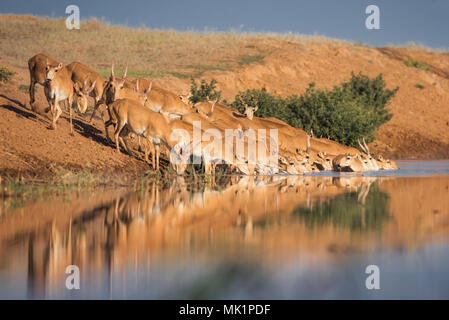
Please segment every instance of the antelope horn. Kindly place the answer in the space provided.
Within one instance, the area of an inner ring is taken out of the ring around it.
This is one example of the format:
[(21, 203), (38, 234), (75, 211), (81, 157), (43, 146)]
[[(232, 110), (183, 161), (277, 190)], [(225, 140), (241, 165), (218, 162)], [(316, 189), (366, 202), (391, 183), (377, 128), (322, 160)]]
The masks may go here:
[(115, 78), (114, 71), (114, 62), (112, 62), (111, 69), (111, 76), (113, 80)]
[(92, 92), (92, 91), (94, 88), (96, 84), (97, 80), (98, 79), (95, 79), (88, 91), (88, 93)]
[(313, 137), (314, 135), (312, 127), (310, 131), (310, 136)]
[(125, 79), (127, 75), (128, 68), (128, 64), (125, 69), (124, 76), (123, 74), (123, 79)]
[(365, 138), (362, 139), (362, 140), (365, 147), (368, 155), (370, 155), (370, 151), (369, 148), (366, 143)]
[(361, 144), (359, 139), (357, 139), (357, 141), (362, 151), (366, 154), (367, 154), (367, 152), (363, 145)]
[(310, 140), (310, 136), (308, 134), (307, 137), (307, 147), (306, 151), (308, 154), (311, 148)]
[(218, 102), (218, 98), (216, 101), (214, 101), (210, 109), (210, 110), (207, 115), (208, 118), (211, 116), (214, 110), (214, 105), (215, 107), (216, 102)]
[(139, 92), (139, 79), (137, 79), (136, 82), (136, 91)]
[(152, 86), (152, 81), (151, 81), (148, 88), (146, 89), (144, 93), (147, 95), (148, 93), (149, 95), (150, 90), (151, 92)]

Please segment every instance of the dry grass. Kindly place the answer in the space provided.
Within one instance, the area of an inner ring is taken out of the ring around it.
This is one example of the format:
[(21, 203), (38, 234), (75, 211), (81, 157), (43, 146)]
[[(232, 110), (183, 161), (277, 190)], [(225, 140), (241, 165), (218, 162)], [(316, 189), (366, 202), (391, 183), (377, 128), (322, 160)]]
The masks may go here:
[(95, 19), (83, 21), (80, 30), (66, 30), (64, 19), (54, 19), (23, 16), (0, 15), (0, 56), (6, 59), (15, 67), (26, 68), (26, 61), (33, 55), (40, 52), (45, 53), (65, 63), (79, 61), (92, 67), (104, 75), (109, 74), (111, 61), (115, 61), (116, 65), (123, 70), (125, 64), (129, 64), (129, 76), (158, 78), (156, 77), (172, 76), (181, 78), (200, 77), (205, 71), (220, 71), (233, 70), (246, 64), (262, 63), (265, 57), (276, 50), (281, 40), (304, 45), (316, 42), (334, 43), (339, 41), (317, 36), (309, 37), (291, 34), (247, 34), (208, 32), (179, 32), (171, 30), (162, 31), (158, 30), (136, 29), (120, 26), (113, 26)]

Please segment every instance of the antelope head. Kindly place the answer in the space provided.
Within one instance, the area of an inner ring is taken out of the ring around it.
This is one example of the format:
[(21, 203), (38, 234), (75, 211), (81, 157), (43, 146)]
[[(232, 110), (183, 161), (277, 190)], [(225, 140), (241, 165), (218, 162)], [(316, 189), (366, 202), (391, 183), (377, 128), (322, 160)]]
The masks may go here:
[[(152, 88), (152, 82), (151, 80), (149, 85), (148, 88), (145, 89), (143, 93), (144, 95), (148, 95), (150, 92)], [(136, 82), (136, 92), (140, 93), (139, 88), (139, 79), (137, 79)]]
[(190, 157), (192, 153), (191, 151), (193, 150), (191, 146), (184, 150), (184, 154), (182, 153), (183, 149), (182, 147), (184, 142), (181, 142), (176, 145), (170, 150), (169, 154), (170, 160), (170, 164), (178, 176), (179, 175), (183, 175), (188, 167)]
[(353, 159), (353, 156), (348, 153), (340, 155), (339, 155), (334, 158), (333, 161), (333, 167), (335, 171), (347, 171), (350, 166)]
[(398, 168), (395, 162), (391, 160), (382, 158), (382, 155), (378, 155), (376, 159), (380, 170), (397, 170)]
[[(313, 161), (311, 160), (311, 156), (308, 150), (304, 151), (297, 148), (296, 149), (296, 154), (295, 152), (296, 162), (296, 166), (298, 170), (302, 173), (306, 173), (314, 171), (313, 166)], [(307, 149), (310, 150), (310, 148)]]
[(373, 158), (371, 154), (368, 146), (366, 143), (365, 139), (363, 137), (363, 146), (360, 142), (360, 140), (357, 140), (359, 145), (362, 150), (364, 154), (364, 155), (361, 156), (362, 160), (367, 160), (367, 162), (369, 170), (373, 170), (375, 171), (379, 170), (379, 166), (376, 160), (376, 159)]
[(296, 175), (304, 171), (299, 171), (297, 167), (298, 165), (298, 163), (295, 158), (291, 155), (287, 155), (283, 156), (279, 156), (279, 166), (281, 169), (289, 174), (293, 174)]
[(188, 105), (191, 104), (190, 97), (191, 99), (192, 95), (190, 92), (186, 94), (179, 94), (178, 96), (181, 101)]
[(398, 170), (398, 167), (396, 163), (392, 160), (387, 159), (386, 162), (389, 168), (389, 170)]
[(59, 70), (63, 67), (62, 63), (60, 63), (56, 66), (50, 65), (48, 62), (48, 58), (46, 61), (46, 81), (52, 81), (56, 75)]
[(96, 84), (97, 79), (90, 85), (92, 86), (88, 86), (87, 81), (88, 81), (88, 77), (87, 75), (83, 83), (82, 89), (76, 81), (74, 85), (75, 100), (81, 113), (85, 113), (87, 109), (88, 105), (88, 101), (87, 98), (93, 90), (94, 89)]
[(249, 107), (245, 102), (244, 105), (245, 106), (244, 115), (250, 120), (252, 120), (256, 111), (258, 110), (258, 106), (254, 107)]
[(331, 157), (327, 156), (326, 152), (320, 152), (322, 151), (318, 152), (315, 159), (314, 158), (313, 164), (321, 171), (328, 171), (332, 170), (332, 161)]
[(118, 99), (120, 92), (123, 88), (126, 80), (128, 66), (126, 68), (122, 79), (116, 78), (114, 74), (114, 63), (112, 63), (111, 68), (111, 73), (107, 87), (106, 97), (108, 105), (108, 102), (112, 102)]
[(358, 172), (369, 171), (371, 168), (371, 164), (368, 159), (362, 157), (361, 155), (357, 154), (358, 155), (353, 156), (350, 164), (348, 167), (348, 171), (353, 172)]
[[(143, 93), (140, 93), (138, 90), (137, 93), (138, 93), (141, 104), (148, 107), (148, 96), (151, 91), (152, 87), (152, 80), (147, 88), (145, 89)], [(139, 82), (139, 81), (137, 78), (137, 87)]]
[(314, 169), (313, 167), (308, 160), (309, 159), (301, 159), (303, 160), (298, 159), (296, 166), (297, 170), (301, 173), (309, 173), (314, 171)]
[(194, 112), (195, 112), (207, 118), (211, 117), (214, 111), (214, 108), (218, 100), (214, 101), (208, 101), (207, 103), (203, 102), (199, 102), (194, 104), (193, 107)]

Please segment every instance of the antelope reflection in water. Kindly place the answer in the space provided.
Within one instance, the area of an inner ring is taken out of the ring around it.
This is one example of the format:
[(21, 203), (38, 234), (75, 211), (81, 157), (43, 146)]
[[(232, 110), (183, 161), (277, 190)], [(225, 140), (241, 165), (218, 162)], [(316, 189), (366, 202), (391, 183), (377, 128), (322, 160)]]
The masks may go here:
[[(397, 208), (396, 200), (390, 196), (403, 189), (396, 184), (412, 186), (410, 180), (402, 182), (396, 178), (354, 177), (309, 177), (301, 176), (241, 177), (233, 176), (201, 187), (178, 178), (165, 187), (154, 183), (146, 185), (139, 191), (123, 190), (103, 193), (101, 197), (91, 196), (89, 205), (79, 206), (87, 200), (75, 197), (72, 201), (57, 206), (53, 203), (31, 204), (21, 209), (22, 214), (8, 213), (0, 222), (0, 253), (8, 270), (23, 265), (16, 253), (27, 249), (28, 296), (35, 298), (51, 296), (63, 284), (67, 265), (76, 265), (93, 279), (104, 271), (108, 274), (108, 289), (112, 297), (113, 274), (119, 274), (131, 265), (139, 272), (148, 272), (153, 262), (171, 256), (175, 262), (190, 256), (199, 258), (224, 257), (226, 261), (252, 255), (261, 255), (268, 261), (286, 261), (299, 254), (313, 255), (316, 259), (327, 261), (336, 252), (375, 250), (382, 234), (382, 245), (397, 245), (398, 235), (397, 229), (401, 229), (401, 245), (409, 245), (408, 239), (415, 239), (416, 229), (433, 224), (427, 215), (418, 223), (410, 222), (410, 218), (398, 211), (391, 214), (390, 208)], [(449, 221), (447, 214), (441, 214), (442, 221)], [(442, 187), (448, 180), (441, 180)]]

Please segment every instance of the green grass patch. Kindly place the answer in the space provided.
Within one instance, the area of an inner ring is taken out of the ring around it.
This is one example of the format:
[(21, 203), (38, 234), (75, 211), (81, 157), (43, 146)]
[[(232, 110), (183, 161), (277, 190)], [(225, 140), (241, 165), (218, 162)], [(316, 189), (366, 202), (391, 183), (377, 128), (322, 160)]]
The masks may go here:
[(181, 79), (185, 79), (190, 78), (194, 75), (191, 74), (178, 72), (167, 72), (168, 75)]
[(192, 71), (189, 76), (189, 77), (198, 78), (202, 76), (205, 72), (212, 71), (228, 71), (233, 69), (229, 66), (225, 66), (215, 65), (217, 66), (209, 65), (187, 65), (186, 68), (191, 69), (192, 69)]
[(425, 88), (424, 86), (420, 84), (416, 84), (415, 87), (422, 90)]
[[(18, 87), (20, 91), (27, 92), (29, 91), (29, 85), (21, 84), (22, 85), (18, 85), (20, 86)], [(37, 88), (35, 85), (34, 90), (36, 93)]]
[(0, 83), (8, 83), (11, 79), (15, 72), (11, 71), (5, 67), (4, 66), (0, 66)]
[(255, 55), (251, 56), (243, 56), (239, 58), (238, 63), (240, 66), (252, 64), (257, 63), (263, 63), (265, 57), (262, 55)]
[(412, 59), (414, 58), (408, 58), (410, 59), (404, 60), (404, 64), (409, 67), (411, 67), (426, 71), (427, 71), (430, 69), (430, 65), (426, 64), (427, 63), (418, 60)]
[[(167, 75), (168, 73), (160, 71), (144, 71), (128, 70), (127, 75), (127, 77), (132, 78), (161, 78)], [(99, 69), (101, 70), (96, 70), (100, 75), (106, 78), (110, 76), (112, 70), (108, 69)], [(124, 70), (118, 70), (114, 72), (116, 76), (120, 77), (124, 74)]]

